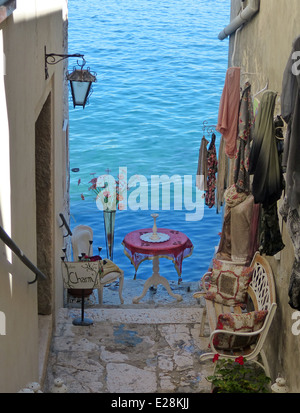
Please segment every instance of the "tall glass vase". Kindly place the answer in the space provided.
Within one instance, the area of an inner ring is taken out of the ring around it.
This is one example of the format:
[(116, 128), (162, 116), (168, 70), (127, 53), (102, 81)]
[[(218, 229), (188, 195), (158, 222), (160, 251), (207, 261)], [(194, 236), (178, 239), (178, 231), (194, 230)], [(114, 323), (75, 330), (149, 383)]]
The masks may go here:
[(105, 237), (106, 242), (107, 258), (113, 261), (113, 255), (114, 237), (115, 219), (116, 211), (114, 210), (104, 210), (103, 213), (104, 217)]

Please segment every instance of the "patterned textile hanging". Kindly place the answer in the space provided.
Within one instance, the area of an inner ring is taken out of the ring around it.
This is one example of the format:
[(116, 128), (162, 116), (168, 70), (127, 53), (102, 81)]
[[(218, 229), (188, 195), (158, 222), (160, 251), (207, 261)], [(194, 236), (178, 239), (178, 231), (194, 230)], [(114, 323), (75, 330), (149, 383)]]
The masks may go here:
[(205, 196), (205, 202), (208, 207), (211, 208), (215, 205), (215, 195), (216, 179), (217, 167), (218, 165), (215, 142), (216, 136), (213, 132), (211, 141), (207, 154), (207, 163), (208, 169), (207, 184), (207, 188)]
[(238, 192), (249, 192), (250, 188), (249, 166), (250, 144), (252, 140), (252, 132), (254, 120), (252, 99), (251, 92), (251, 85), (248, 83), (246, 83), (245, 88), (243, 92), (240, 104), (239, 119), (238, 136), (237, 149), (234, 173), (234, 183), (236, 184), (236, 188)]

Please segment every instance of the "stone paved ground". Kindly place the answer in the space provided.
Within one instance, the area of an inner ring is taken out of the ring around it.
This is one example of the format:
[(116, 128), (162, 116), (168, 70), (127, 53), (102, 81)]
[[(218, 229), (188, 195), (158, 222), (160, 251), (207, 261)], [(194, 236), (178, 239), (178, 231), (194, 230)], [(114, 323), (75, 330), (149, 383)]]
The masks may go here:
[(104, 303), (101, 307), (96, 304), (87, 306), (85, 316), (93, 320), (92, 326), (76, 326), (72, 324), (73, 319), (81, 316), (81, 310), (74, 304), (60, 310), (50, 352), (44, 392), (50, 392), (55, 378), (62, 378), (70, 393), (210, 393), (210, 385), (205, 378), (212, 372), (212, 362), (199, 363), (199, 355), (207, 350), (208, 338), (199, 336), (202, 307), (191, 295), (198, 288), (193, 284), (172, 286), (173, 292), (183, 294), (183, 301), (179, 302), (166, 294), (162, 286), (158, 286), (155, 294), (150, 292), (137, 304), (132, 304), (132, 297), (138, 295), (143, 286), (141, 281), (126, 282), (124, 289), (124, 305), (119, 304), (116, 286), (111, 286), (104, 291)]

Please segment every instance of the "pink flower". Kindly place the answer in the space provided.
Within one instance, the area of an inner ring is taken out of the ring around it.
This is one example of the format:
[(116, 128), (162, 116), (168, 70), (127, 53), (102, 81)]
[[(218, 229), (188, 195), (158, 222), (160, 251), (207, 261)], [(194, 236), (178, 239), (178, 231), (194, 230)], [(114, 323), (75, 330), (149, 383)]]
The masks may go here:
[(236, 358), (235, 361), (236, 362), (241, 365), (244, 365), (244, 360), (243, 356), (240, 356)]
[(89, 183), (96, 184), (97, 182), (97, 178), (93, 178)]
[(103, 194), (103, 196), (109, 198), (107, 197), (111, 197), (110, 193), (108, 192), (110, 191), (104, 191)]
[(223, 324), (221, 324), (223, 323), (219, 321), (217, 325), (217, 329), (223, 330), (224, 328)]
[(219, 354), (215, 354), (213, 358), (213, 362), (214, 364), (217, 360), (218, 362), (218, 360), (220, 356)]
[(96, 184), (93, 184), (92, 186), (87, 189), (89, 190), (96, 190), (97, 188)]

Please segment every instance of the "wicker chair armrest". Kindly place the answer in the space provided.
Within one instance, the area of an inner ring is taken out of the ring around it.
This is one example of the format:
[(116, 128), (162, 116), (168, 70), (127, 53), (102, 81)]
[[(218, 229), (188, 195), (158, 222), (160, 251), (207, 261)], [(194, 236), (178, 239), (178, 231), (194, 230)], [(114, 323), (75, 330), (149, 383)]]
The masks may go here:
[(239, 332), (227, 330), (220, 330), (222, 329), (215, 330), (211, 333), (210, 338), (210, 346), (213, 351), (213, 352), (218, 353), (218, 350), (214, 347), (213, 340), (215, 335), (220, 334), (224, 334), (237, 336), (242, 337), (254, 337), (259, 335), (263, 332), (265, 328), (264, 325), (258, 330), (253, 332)]
[(212, 273), (210, 272), (206, 272), (203, 276), (201, 282), (202, 280), (202, 287), (205, 293), (207, 293), (207, 289), (205, 283), (207, 282), (211, 279)]
[(205, 285), (206, 280), (210, 278), (211, 278), (211, 274), (212, 273), (208, 272), (204, 274), (201, 280), (202, 287), (204, 291), (198, 291), (193, 294), (193, 297), (197, 299), (203, 297), (207, 293), (207, 289)]
[(202, 291), (198, 291), (194, 293), (193, 292), (193, 297), (197, 299), (197, 298), (201, 298), (201, 297), (205, 296), (206, 293)]

